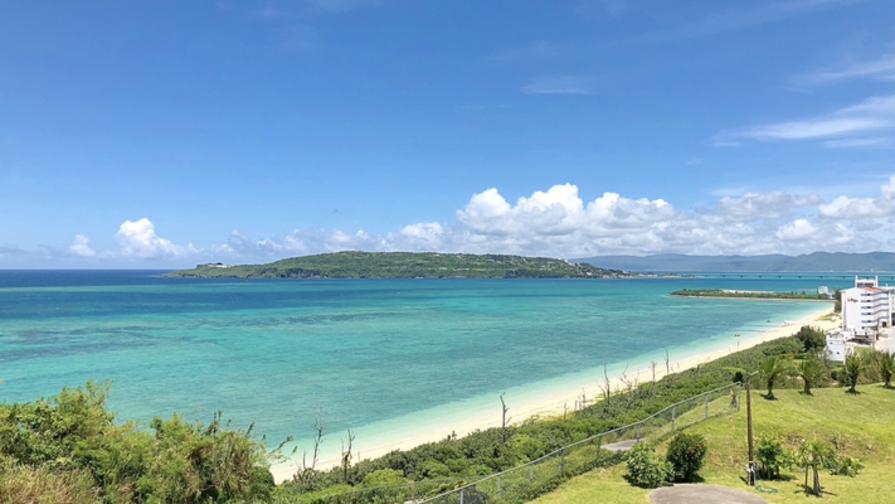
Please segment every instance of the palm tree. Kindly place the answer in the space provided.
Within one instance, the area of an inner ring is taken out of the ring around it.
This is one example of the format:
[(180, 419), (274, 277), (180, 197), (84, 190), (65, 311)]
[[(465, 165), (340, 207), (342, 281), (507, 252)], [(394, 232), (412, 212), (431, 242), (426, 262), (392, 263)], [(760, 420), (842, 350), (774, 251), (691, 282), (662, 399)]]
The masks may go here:
[(787, 374), (788, 368), (788, 362), (779, 355), (775, 355), (769, 357), (759, 365), (759, 370), (763, 378), (766, 380), (768, 391), (765, 399), (772, 400), (776, 399), (773, 393), (774, 382)]
[(815, 440), (803, 440), (797, 452), (797, 463), (805, 468), (805, 486), (808, 490), (808, 470), (810, 467), (813, 471), (813, 483), (811, 490), (815, 495), (820, 496), (822, 489), (819, 482), (819, 468), (831, 468), (835, 462), (836, 454), (833, 446), (828, 443)]
[(858, 379), (864, 368), (864, 364), (862, 356), (855, 351), (853, 351), (846, 356), (845, 361), (845, 372), (849, 379), (850, 383), (849, 393), (856, 394), (857, 392), (855, 387)]
[(878, 362), (878, 366), (881, 376), (885, 382), (884, 387), (888, 389), (891, 388), (891, 381), (894, 374), (895, 376), (895, 352), (881, 352)]
[(796, 368), (794, 374), (803, 380), (803, 392), (807, 395), (812, 395), (811, 390), (811, 386), (819, 381), (823, 374), (824, 370), (823, 366), (816, 357), (808, 357), (800, 362)]

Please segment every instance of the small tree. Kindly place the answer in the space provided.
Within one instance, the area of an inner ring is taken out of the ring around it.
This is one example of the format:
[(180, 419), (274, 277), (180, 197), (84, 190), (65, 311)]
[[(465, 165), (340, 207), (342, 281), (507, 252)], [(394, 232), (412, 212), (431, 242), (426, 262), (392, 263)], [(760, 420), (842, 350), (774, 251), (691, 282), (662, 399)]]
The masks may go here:
[(675, 481), (682, 482), (690, 480), (698, 471), (702, 467), (703, 461), (706, 451), (706, 442), (703, 436), (697, 434), (679, 433), (672, 440), (669, 445), (666, 460), (671, 463), (673, 468)]
[(773, 388), (775, 381), (787, 375), (788, 367), (788, 362), (782, 357), (778, 355), (770, 356), (759, 365), (759, 371), (766, 382), (768, 391), (766, 399), (772, 400), (776, 399), (773, 393)]
[(881, 377), (885, 383), (884, 382), (884, 387), (888, 389), (892, 388), (891, 383), (892, 378), (895, 373), (895, 352), (880, 352), (878, 359), (878, 367)]
[(758, 466), (759, 471), (766, 479), (774, 479), (779, 478), (781, 469), (785, 467), (791, 467), (793, 456), (790, 450), (786, 449), (780, 439), (766, 434), (761, 434), (756, 444), (755, 456)]
[[(831, 469), (835, 467), (836, 461), (836, 454), (833, 446), (828, 443), (815, 440), (803, 440), (797, 452), (797, 458), (799, 465), (805, 467), (805, 486), (806, 490), (810, 491), (815, 495), (820, 495), (822, 491), (819, 481), (819, 469), (824, 468)], [(808, 487), (808, 473), (809, 467), (813, 473), (812, 487)]]
[(825, 332), (807, 325), (801, 327), (799, 331), (794, 335), (802, 345), (805, 352), (812, 353), (823, 350), (826, 345), (826, 337)]
[(626, 453), (627, 480), (634, 485), (650, 488), (655, 488), (669, 483), (673, 478), (674, 471), (671, 463), (661, 460), (656, 454), (653, 448), (643, 443), (637, 443)]
[(859, 378), (864, 369), (863, 357), (855, 351), (853, 351), (846, 356), (844, 365), (846, 374), (849, 380), (850, 386), (848, 393), (857, 394), (856, 385)]
[(803, 380), (803, 392), (807, 395), (812, 395), (811, 390), (812, 385), (815, 385), (820, 380), (824, 373), (824, 366), (816, 357), (812, 356), (801, 361), (795, 369), (794, 374)]

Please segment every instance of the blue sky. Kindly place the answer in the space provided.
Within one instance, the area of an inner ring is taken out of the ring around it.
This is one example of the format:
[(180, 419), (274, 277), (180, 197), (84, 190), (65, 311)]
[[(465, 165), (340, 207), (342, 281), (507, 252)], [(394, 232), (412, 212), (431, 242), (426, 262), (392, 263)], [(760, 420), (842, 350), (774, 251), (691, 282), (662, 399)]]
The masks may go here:
[(895, 250), (895, 7), (887, 0), (667, 1), (656, 0), (439, 2), (423, 1), (306, 0), (285, 2), (43, 1), (4, 3), (0, 18), (0, 267), (181, 267), (209, 261), (240, 263), (346, 249), (493, 252), (573, 258), (612, 254), (747, 254)]

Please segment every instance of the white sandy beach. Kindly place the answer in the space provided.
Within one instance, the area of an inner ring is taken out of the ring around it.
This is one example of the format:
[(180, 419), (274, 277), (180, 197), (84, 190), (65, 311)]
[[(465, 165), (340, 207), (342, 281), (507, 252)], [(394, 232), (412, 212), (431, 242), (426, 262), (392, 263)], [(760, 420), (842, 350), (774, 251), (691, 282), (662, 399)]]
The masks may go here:
[[(792, 335), (802, 326), (809, 325), (825, 330), (838, 326), (838, 322), (823, 319), (832, 312), (832, 308), (825, 308), (796, 321), (791, 321), (753, 337), (736, 337), (732, 334), (730, 345), (712, 350), (671, 360), (667, 368), (673, 373), (692, 368), (736, 351), (750, 348), (764, 342)], [(493, 408), (493, 413), (482, 415), (462, 421), (432, 425), (431, 429), (389, 442), (366, 447), (355, 443), (353, 452), (365, 459), (376, 458), (395, 450), (407, 450), (419, 445), (444, 439), (453, 434), (461, 437), (474, 431), (501, 426), (500, 408)], [(599, 383), (592, 375), (587, 382), (575, 387), (521, 404), (510, 404), (509, 414), (514, 422), (522, 421), (536, 415), (544, 416), (561, 415), (566, 411), (572, 411), (583, 394), (589, 400), (600, 397), (605, 382)], [(654, 371), (650, 364), (640, 369), (626, 371), (624, 375), (610, 376), (610, 386), (613, 391), (624, 388), (624, 381), (640, 383), (653, 381)], [(277, 483), (290, 479), (298, 467), (294, 464), (274, 466), (271, 470)], [(324, 469), (338, 465), (341, 461), (337, 456), (318, 460), (316, 469)], [(666, 373), (666, 364), (663, 360), (655, 365), (655, 379), (661, 379)]]

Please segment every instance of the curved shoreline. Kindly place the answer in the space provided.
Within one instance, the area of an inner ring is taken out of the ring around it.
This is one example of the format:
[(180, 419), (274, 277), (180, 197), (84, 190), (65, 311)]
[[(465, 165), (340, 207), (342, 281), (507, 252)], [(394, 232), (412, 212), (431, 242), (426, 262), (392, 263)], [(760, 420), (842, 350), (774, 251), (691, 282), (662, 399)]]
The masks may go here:
[[(355, 441), (355, 453), (359, 460), (377, 458), (395, 450), (407, 450), (423, 444), (438, 441), (452, 435), (461, 437), (475, 431), (501, 426), (501, 416), (497, 408), (490, 408), (486, 411), (476, 411), (463, 419), (463, 410), (455, 414), (461, 418), (450, 423), (446, 415), (441, 425), (434, 425), (418, 433), (409, 428), (404, 437), (367, 446)], [(714, 346), (669, 362), (668, 368), (663, 364), (655, 369), (655, 379), (659, 380), (667, 374), (689, 369), (739, 350), (744, 350), (765, 342), (792, 335), (803, 325), (813, 325), (823, 329), (835, 327), (835, 322), (823, 319), (833, 312), (831, 307), (811, 313), (797, 320), (750, 337), (737, 339), (737, 345)], [(581, 397), (600, 398), (601, 390), (590, 373), (587, 381), (576, 387), (563, 386), (559, 392), (555, 392), (529, 400), (519, 405), (511, 405), (510, 415), (515, 423), (536, 416), (562, 415), (565, 411), (572, 411), (572, 407)], [(640, 383), (653, 381), (654, 371), (651, 365), (630, 372), (612, 373), (614, 377), (609, 379), (612, 390), (623, 388), (625, 380)], [(297, 469), (295, 460), (270, 467), (277, 483), (290, 479)], [(338, 466), (341, 460), (338, 453), (322, 455), (315, 466), (319, 470)]]

